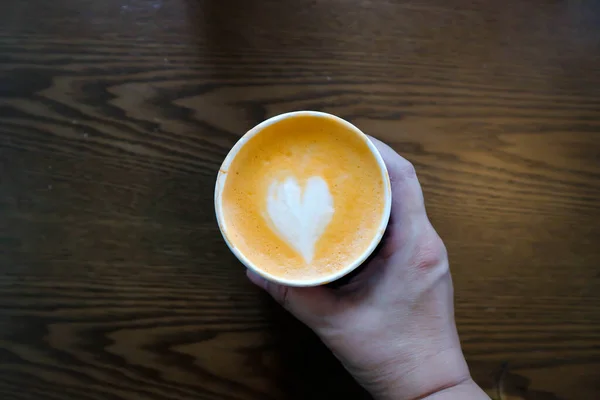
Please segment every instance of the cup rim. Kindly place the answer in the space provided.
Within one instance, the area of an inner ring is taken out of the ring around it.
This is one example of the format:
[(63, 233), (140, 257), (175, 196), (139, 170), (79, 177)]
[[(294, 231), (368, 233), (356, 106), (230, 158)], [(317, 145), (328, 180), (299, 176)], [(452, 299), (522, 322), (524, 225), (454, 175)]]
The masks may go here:
[[(318, 111), (302, 110), (280, 114), (267, 119), (246, 132), (237, 142), (228, 153), (219, 170), (215, 186), (214, 200), (216, 216), (219, 229), (228, 247), (241, 263), (251, 270), (269, 281), (292, 287), (310, 287), (323, 285), (342, 278), (356, 269), (370, 256), (379, 244), (386, 230), (390, 218), (392, 197), (389, 173), (381, 155), (371, 140), (357, 127), (351, 123), (335, 115)], [(353, 132), (365, 142), (379, 165), (385, 188), (385, 201), (381, 219), (377, 232), (364, 252), (346, 267), (331, 274), (313, 279), (290, 279), (278, 277), (263, 270), (252, 263), (235, 245), (228, 237), (227, 228), (224, 222), (224, 215), (222, 201), (222, 192), (225, 186), (228, 171), (231, 164), (238, 153), (247, 142), (265, 128), (284, 119), (296, 117), (305, 115), (333, 119), (346, 127)]]

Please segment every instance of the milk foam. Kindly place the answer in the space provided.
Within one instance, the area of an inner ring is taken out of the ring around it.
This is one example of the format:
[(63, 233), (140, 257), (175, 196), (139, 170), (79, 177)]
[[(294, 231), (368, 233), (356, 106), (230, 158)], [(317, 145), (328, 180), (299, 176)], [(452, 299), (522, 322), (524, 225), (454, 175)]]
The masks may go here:
[(275, 181), (269, 186), (267, 197), (267, 214), (273, 227), (278, 235), (297, 251), (299, 252), (307, 263), (311, 263), (314, 257), (315, 245), (326, 229), (334, 214), (333, 199), (326, 181), (318, 176), (313, 176), (307, 180), (303, 190), (294, 177), (288, 177), (283, 182)]

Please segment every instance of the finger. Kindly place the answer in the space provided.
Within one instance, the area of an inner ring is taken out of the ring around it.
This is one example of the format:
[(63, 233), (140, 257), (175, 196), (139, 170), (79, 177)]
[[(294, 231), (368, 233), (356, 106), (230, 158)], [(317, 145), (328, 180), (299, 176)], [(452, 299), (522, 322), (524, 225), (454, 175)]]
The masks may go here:
[(289, 308), (289, 301), (288, 296), (289, 292), (289, 288), (285, 286), (273, 283), (264, 278), (253, 271), (248, 269), (246, 272), (247, 276), (252, 283), (266, 291), (279, 303), (285, 308)]
[(253, 271), (248, 269), (246, 272), (249, 280), (254, 284), (269, 293), (273, 298), (277, 302), (290, 312), (297, 318), (313, 329), (317, 329), (318, 325), (319, 319), (327, 315), (332, 309), (335, 299), (330, 290), (323, 286), (317, 287), (308, 287), (304, 288), (298, 287), (289, 287), (272, 282), (264, 278)]
[(426, 212), (422, 190), (413, 165), (409, 161), (402, 157), (390, 147), (386, 144), (372, 137), (368, 137), (372, 142), (380, 153), (386, 165), (390, 177), (392, 194), (392, 215), (394, 219), (407, 222), (412, 222), (426, 217)]

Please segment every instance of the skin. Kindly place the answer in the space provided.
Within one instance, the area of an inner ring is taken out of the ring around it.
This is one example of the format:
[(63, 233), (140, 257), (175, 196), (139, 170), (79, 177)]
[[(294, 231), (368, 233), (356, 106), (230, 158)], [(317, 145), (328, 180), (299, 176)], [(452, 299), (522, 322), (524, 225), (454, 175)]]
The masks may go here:
[(316, 333), (358, 382), (378, 400), (478, 400), (490, 399), (472, 380), (461, 349), (454, 319), (453, 290), (445, 246), (427, 217), (422, 191), (413, 166), (384, 143), (371, 138), (385, 161), (391, 180), (393, 197), (391, 219), (382, 245), (365, 266), (345, 284), (336, 288), (327, 287), (293, 288), (272, 283), (248, 270), (248, 277), (253, 283), (265, 290), (279, 303)]

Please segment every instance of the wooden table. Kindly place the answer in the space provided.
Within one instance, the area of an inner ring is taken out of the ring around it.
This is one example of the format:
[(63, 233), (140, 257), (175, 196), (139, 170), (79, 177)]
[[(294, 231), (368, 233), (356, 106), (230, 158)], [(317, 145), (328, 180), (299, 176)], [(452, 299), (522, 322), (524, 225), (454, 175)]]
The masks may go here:
[(449, 248), (456, 289), (456, 311), (461, 337), (474, 377), (495, 399), (600, 399), (600, 3), (593, 0), (413, 0), (219, 0), (4, 0), (0, 6), (0, 399), (171, 399), (347, 399), (366, 398), (317, 339), (247, 281), (242, 268), (223, 243), (213, 217), (213, 187), (218, 166), (234, 142), (250, 127), (271, 115), (298, 109), (322, 110), (340, 115), (387, 142), (416, 165), (431, 218)]

